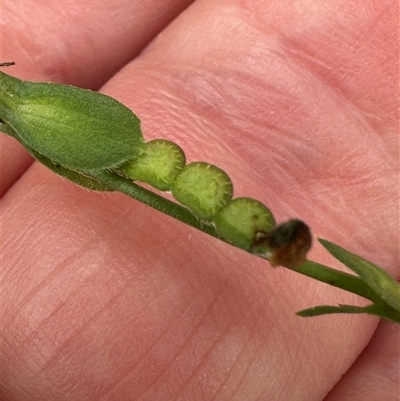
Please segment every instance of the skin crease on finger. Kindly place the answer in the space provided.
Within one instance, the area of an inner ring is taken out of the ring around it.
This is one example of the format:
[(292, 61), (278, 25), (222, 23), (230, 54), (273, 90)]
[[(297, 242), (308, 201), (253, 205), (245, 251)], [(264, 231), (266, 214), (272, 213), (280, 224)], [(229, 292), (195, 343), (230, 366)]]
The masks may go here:
[[(293, 315), (295, 310), (321, 303), (356, 303), (360, 300), (282, 269), (270, 270), (268, 264), (206, 236), (120, 195), (94, 194), (65, 182), (36, 163), (2, 200), (3, 228), (3, 390), (7, 401), (70, 399), (99, 400), (133, 399), (150, 400), (322, 400), (367, 345), (377, 320), (363, 316), (330, 316), (304, 320)], [(142, 118), (145, 138), (159, 137), (173, 139), (185, 149), (190, 160), (206, 160), (218, 164), (232, 176), (236, 194), (254, 196), (272, 208), (278, 219), (301, 215), (319, 235), (331, 239), (396, 273), (396, 227), (392, 222), (396, 212), (395, 164), (387, 149), (391, 146), (390, 131), (392, 94), (380, 76), (390, 76), (388, 43), (382, 40), (374, 58), (387, 61), (373, 69), (381, 91), (377, 99), (367, 98), (368, 89), (375, 90), (369, 77), (355, 89), (348, 70), (360, 55), (324, 72), (334, 51), (346, 53), (346, 45), (356, 40), (349, 34), (353, 28), (359, 51), (378, 42), (377, 36), (388, 37), (384, 23), (374, 35), (360, 37), (359, 19), (331, 5), (331, 17), (301, 18), (287, 13), (281, 32), (268, 18), (280, 8), (270, 1), (271, 14), (246, 8), (244, 4), (197, 2), (158, 38), (137, 61), (133, 62), (103, 89), (125, 103)], [(347, 35), (333, 49), (327, 48), (328, 33), (321, 29), (333, 20), (349, 29)], [(391, 17), (390, 9), (374, 9), (364, 27)], [(315, 245), (310, 258), (332, 265), (332, 261)], [(284, 30), (291, 18), (296, 21), (297, 35)], [(302, 39), (318, 54), (303, 52)], [(373, 126), (368, 117), (378, 121), (383, 116), (380, 127)], [(379, 254), (369, 244), (381, 243)], [(384, 392), (375, 400), (390, 400)], [(336, 70), (347, 71), (346, 76), (334, 75)], [(363, 97), (358, 104), (356, 94), (362, 90)], [(380, 110), (374, 117), (369, 108)], [(320, 60), (316, 68), (309, 60)]]

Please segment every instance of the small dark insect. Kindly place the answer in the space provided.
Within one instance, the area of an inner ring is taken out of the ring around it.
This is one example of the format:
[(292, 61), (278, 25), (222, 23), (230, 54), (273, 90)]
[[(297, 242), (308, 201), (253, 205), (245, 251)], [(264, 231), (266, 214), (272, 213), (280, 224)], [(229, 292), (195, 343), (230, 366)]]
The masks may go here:
[(280, 265), (290, 267), (294, 267), (298, 266), (306, 261), (306, 253), (311, 249), (312, 239), (310, 229), (303, 221), (296, 219), (292, 219), (277, 226), (268, 232), (257, 232), (254, 239), (254, 245), (256, 246), (266, 242), (271, 250), (271, 252), (268, 258), (272, 266), (276, 266)]
[(273, 266), (282, 265), (292, 267), (297, 266), (305, 262), (307, 252), (311, 249), (312, 239), (310, 229), (302, 220), (292, 219), (287, 222), (277, 226), (270, 232), (269, 239), (269, 245), (272, 251), (270, 262)]

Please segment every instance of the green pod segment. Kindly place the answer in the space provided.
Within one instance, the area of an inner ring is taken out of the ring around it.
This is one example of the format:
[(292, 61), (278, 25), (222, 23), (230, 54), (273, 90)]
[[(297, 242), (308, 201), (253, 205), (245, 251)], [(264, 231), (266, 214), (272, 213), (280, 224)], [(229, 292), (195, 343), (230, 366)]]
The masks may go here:
[(156, 139), (144, 144), (143, 145), (139, 154), (136, 159), (131, 160), (121, 167), (122, 173), (133, 180), (145, 182), (154, 187), (162, 191), (166, 191), (170, 189), (176, 177), (182, 170), (186, 163), (185, 155), (182, 149), (176, 144), (170, 141), (160, 139)]
[(129, 109), (113, 98), (90, 90), (65, 85), (49, 83), (39, 83), (19, 80), (0, 71), (0, 118), (5, 125), (11, 127), (21, 141), (45, 157), (59, 164), (68, 169), (85, 172), (113, 169), (134, 158), (139, 154), (143, 140), (138, 117)]
[(233, 193), (233, 185), (228, 175), (222, 170), (216, 166), (205, 162), (193, 162), (184, 167), (184, 168), (174, 181), (171, 188), (174, 198), (187, 207), (197, 216), (202, 220), (212, 221), (215, 215), (227, 205), (231, 201)]
[(234, 199), (216, 215), (214, 221), (218, 235), (225, 240), (230, 243), (249, 252), (257, 254), (268, 254), (269, 248), (267, 243), (262, 238), (276, 225), (275, 220), (271, 212), (264, 204), (254, 199), (246, 197), (239, 197)]

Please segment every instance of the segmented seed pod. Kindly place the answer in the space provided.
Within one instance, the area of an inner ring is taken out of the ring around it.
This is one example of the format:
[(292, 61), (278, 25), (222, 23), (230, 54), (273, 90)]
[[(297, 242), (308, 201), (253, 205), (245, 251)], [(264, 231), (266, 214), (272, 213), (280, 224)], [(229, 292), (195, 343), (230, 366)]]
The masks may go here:
[(259, 253), (266, 252), (269, 247), (265, 244), (257, 244), (255, 243), (258, 232), (269, 232), (275, 225), (275, 221), (273, 216), (269, 209), (262, 203), (254, 199), (246, 197), (239, 197), (234, 199), (215, 216), (214, 220), (218, 235), (230, 243), (247, 251), (254, 253)]
[(156, 139), (144, 144), (139, 154), (136, 159), (128, 161), (121, 169), (124, 175), (136, 181), (145, 182), (159, 190), (166, 191), (170, 189), (177, 175), (181, 172), (185, 165), (186, 161), (185, 155), (182, 149), (176, 144), (170, 141), (160, 139)]
[(184, 168), (174, 181), (171, 188), (174, 198), (187, 207), (196, 215), (200, 218), (205, 220), (212, 221), (215, 215), (231, 201), (233, 193), (233, 185), (228, 175), (222, 170), (216, 166), (205, 162), (193, 162), (184, 167)]
[[(140, 120), (126, 107), (114, 99), (96, 92), (65, 85), (22, 81), (0, 72), (0, 127), (8, 134), (19, 140), (32, 155), (56, 173), (90, 189), (105, 191), (114, 191), (113, 181), (106, 178), (117, 173), (138, 181), (144, 182), (162, 191), (170, 190), (177, 201), (188, 208), (198, 218), (214, 224), (217, 235), (226, 241), (249, 252), (269, 259), (273, 266), (281, 265), (294, 267), (304, 262), (311, 245), (311, 234), (307, 225), (299, 220), (291, 220), (276, 227), (273, 215), (265, 205), (254, 199), (242, 197), (233, 199), (233, 185), (228, 175), (217, 166), (203, 162), (186, 163), (184, 151), (173, 142), (159, 139), (144, 143), (140, 128)], [(150, 204), (148, 195), (140, 197)], [(119, 188), (125, 189), (124, 181)], [(0, 67), (9, 64), (4, 62)]]

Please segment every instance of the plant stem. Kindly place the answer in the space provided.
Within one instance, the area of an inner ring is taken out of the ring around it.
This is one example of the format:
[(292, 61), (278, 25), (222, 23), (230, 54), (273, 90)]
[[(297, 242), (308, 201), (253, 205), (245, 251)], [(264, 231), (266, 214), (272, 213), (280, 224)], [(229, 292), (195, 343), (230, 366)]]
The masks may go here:
[(127, 195), (159, 211), (214, 237), (220, 239), (217, 234), (215, 228), (211, 225), (204, 223), (195, 216), (186, 208), (138, 185), (132, 181), (119, 175), (116, 172), (102, 171), (92, 172), (91, 177), (110, 187)]
[[(114, 172), (101, 171), (92, 173), (91, 176), (102, 183), (119, 191), (162, 212), (218, 239), (223, 240), (218, 236), (214, 227), (210, 225), (205, 224), (184, 207), (159, 195), (148, 190), (121, 176)], [(358, 276), (337, 270), (313, 261), (308, 261), (300, 266), (290, 269), (296, 272), (361, 296), (375, 303), (382, 303), (382, 299), (361, 279)]]
[(308, 260), (306, 263), (294, 268), (286, 267), (296, 272), (315, 279), (317, 280), (353, 293), (361, 296), (372, 301), (372, 302), (381, 303), (382, 299), (361, 279), (358, 276), (337, 270), (313, 261)]

